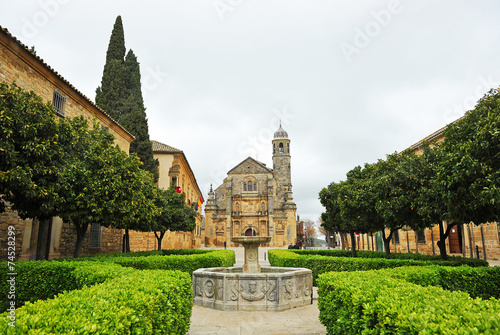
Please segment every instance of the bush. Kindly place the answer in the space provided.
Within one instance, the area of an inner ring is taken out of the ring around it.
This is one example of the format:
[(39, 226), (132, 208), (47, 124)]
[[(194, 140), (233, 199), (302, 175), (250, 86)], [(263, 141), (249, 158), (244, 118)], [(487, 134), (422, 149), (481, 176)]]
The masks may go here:
[[(429, 261), (436, 264), (453, 266), (468, 265), (473, 267), (484, 266), (489, 266), (488, 262), (484, 260), (473, 258), (467, 258), (459, 256), (448, 256), (448, 259), (444, 262), (439, 255), (429, 255), (417, 253), (391, 253), (388, 258), (384, 252), (377, 251), (357, 250), (357, 258), (380, 258), (391, 259), (410, 260)], [(290, 251), (302, 255), (317, 255), (335, 257), (352, 257), (352, 251), (348, 250), (292, 250)]]
[[(86, 285), (93, 285), (104, 282), (107, 279), (125, 275), (132, 270), (124, 268), (117, 264), (89, 262), (79, 262), (77, 263), (44, 261), (40, 262), (26, 261), (16, 262), (16, 273), (17, 273), (15, 285), (16, 293), (16, 307), (20, 307), (26, 302), (34, 302), (38, 300), (43, 300), (51, 298), (62, 292), (71, 290), (80, 289)], [(9, 305), (7, 298), (7, 262), (0, 262), (0, 312), (6, 311)]]
[(8, 325), (8, 313), (1, 314), (0, 331), (5, 334), (47, 333), (52, 334), (86, 334), (90, 333), (103, 334), (186, 334), (189, 328), (192, 304), (192, 295), (191, 278), (188, 274), (178, 271), (162, 271), (156, 270), (140, 271), (132, 270), (127, 275), (108, 280), (101, 284), (61, 294), (55, 298), (33, 304), (29, 303), (15, 311), (16, 322), (14, 328)]
[(395, 278), (405, 280), (412, 283), (423, 286), (439, 286), (445, 290), (454, 291), (462, 291), (467, 293), (473, 298), (481, 298), (486, 299), (493, 298), (500, 299), (500, 267), (486, 267), (472, 268), (467, 266), (453, 267), (430, 266), (428, 267), (403, 267), (395, 269), (380, 270), (378, 273)]
[(353, 273), (345, 272), (332, 272), (320, 275), (318, 281), (318, 306), (320, 310), (320, 320), (327, 328), (329, 334), (353, 334), (357, 333), (370, 334), (394, 333), (403, 334), (474, 334), (483, 333), (496, 334), (500, 328), (500, 302), (495, 299), (488, 300), (472, 299), (467, 293), (446, 291), (439, 287), (430, 286), (424, 287), (400, 279), (388, 277), (384, 271), (362, 271)]
[(65, 258), (61, 261), (68, 262), (95, 261), (116, 263), (126, 267), (132, 267), (138, 269), (153, 269), (180, 270), (192, 274), (192, 272), (199, 268), (218, 267), (229, 267), (234, 265), (235, 261), (235, 255), (233, 250), (208, 250), (186, 249), (173, 249), (171, 250), (165, 250), (129, 253), (102, 254), (76, 258)]
[(228, 267), (233, 265), (235, 257), (233, 250), (222, 250), (208, 253), (185, 255), (158, 256), (140, 257), (122, 257), (110, 258), (109, 261), (119, 264), (123, 266), (130, 267), (137, 269), (152, 269), (179, 270), (191, 274), (196, 270), (200, 268), (219, 267)]
[(312, 252), (307, 252), (278, 249), (273, 249), (268, 251), (269, 261), (272, 266), (285, 267), (304, 267), (312, 270), (314, 284), (320, 274), (332, 271), (362, 271), (405, 266), (427, 266), (435, 264), (439, 265), (456, 266), (460, 266), (466, 258), (458, 261), (452, 260), (448, 261), (434, 260), (391, 259), (379, 258), (365, 258), (359, 257), (355, 258), (349, 257), (337, 257), (320, 255), (316, 255)]

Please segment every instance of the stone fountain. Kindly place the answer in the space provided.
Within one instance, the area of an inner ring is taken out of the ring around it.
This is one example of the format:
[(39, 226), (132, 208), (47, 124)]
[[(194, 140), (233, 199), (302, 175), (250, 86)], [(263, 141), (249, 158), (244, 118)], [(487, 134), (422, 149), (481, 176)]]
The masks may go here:
[(269, 242), (272, 238), (268, 236), (240, 236), (231, 238), (234, 243), (242, 244), (245, 249), (245, 259), (243, 267), (217, 268), (211, 268), (199, 269), (193, 272), (194, 304), (200, 306), (221, 310), (234, 311), (281, 311), (307, 305), (312, 303), (312, 271), (304, 268), (260, 267), (258, 260), (258, 248), (260, 244)]

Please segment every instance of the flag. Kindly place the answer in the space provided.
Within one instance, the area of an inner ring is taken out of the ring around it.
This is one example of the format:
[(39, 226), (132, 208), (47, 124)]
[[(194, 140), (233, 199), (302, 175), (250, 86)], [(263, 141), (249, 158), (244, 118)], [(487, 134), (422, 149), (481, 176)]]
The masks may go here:
[(198, 204), (196, 203), (194, 207), (195, 211), (198, 211)]
[(203, 203), (203, 201), (201, 197), (199, 197), (199, 199), (197, 203), (198, 206), (201, 207)]
[(175, 190), (177, 193), (181, 193), (182, 191), (180, 186), (176, 186), (175, 189)]

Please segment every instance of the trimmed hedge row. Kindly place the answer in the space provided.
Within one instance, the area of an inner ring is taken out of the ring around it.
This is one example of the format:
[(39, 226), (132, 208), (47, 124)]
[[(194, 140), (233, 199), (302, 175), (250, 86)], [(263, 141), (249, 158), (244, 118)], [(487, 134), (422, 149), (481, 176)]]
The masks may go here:
[(126, 267), (131, 267), (137, 269), (152, 269), (179, 270), (191, 274), (196, 270), (200, 268), (219, 267), (226, 267), (233, 266), (235, 261), (235, 255), (233, 250), (222, 250), (201, 254), (182, 255), (160, 256), (138, 257), (122, 257), (110, 258), (107, 261), (119, 264)]
[(149, 251), (128, 253), (100, 254), (78, 258), (65, 258), (60, 260), (66, 262), (73, 262), (92, 261), (116, 263), (126, 267), (130, 267), (138, 269), (152, 269), (179, 270), (190, 273), (200, 268), (215, 267), (229, 267), (234, 265), (235, 261), (235, 255), (233, 250), (209, 250), (187, 249), (172, 249), (170, 250)]
[(472, 268), (467, 266), (453, 267), (429, 266), (427, 267), (404, 267), (393, 269), (387, 269), (379, 270), (377, 274), (388, 276), (396, 279), (400, 279), (422, 286), (438, 286), (446, 290), (453, 291), (462, 291), (467, 293), (473, 298), (477, 298), (488, 299), (493, 298), (500, 299), (500, 267), (482, 267)]
[(384, 271), (363, 271), (359, 272), (332, 272), (319, 275), (318, 283), (318, 306), (320, 310), (320, 320), (327, 328), (329, 334), (466, 334), (497, 334), (500, 327), (500, 302), (495, 299), (488, 300), (472, 299), (467, 293), (446, 291), (439, 287), (431, 286), (423, 287), (400, 279), (388, 277)]
[[(391, 253), (388, 258), (384, 252), (376, 251), (359, 250), (356, 251), (358, 258), (379, 258), (391, 259), (410, 260), (431, 261), (436, 262), (441, 264), (443, 262), (453, 263), (453, 266), (468, 265), (472, 267), (483, 266), (487, 266), (489, 265), (487, 261), (481, 259), (471, 258), (467, 258), (459, 256), (448, 256), (448, 260), (442, 261), (439, 255), (429, 255), (417, 253)], [(298, 254), (309, 255), (317, 255), (335, 257), (352, 257), (352, 251), (348, 250), (295, 250), (291, 249), (290, 251)]]
[[(83, 288), (85, 285), (89, 286), (101, 283), (108, 279), (126, 275), (134, 271), (133, 269), (125, 268), (117, 264), (108, 263), (84, 262), (73, 263), (67, 262), (42, 262), (24, 261), (16, 263), (15, 291), (16, 299), (16, 307), (20, 307), (26, 302), (32, 302), (49, 299), (64, 291), (74, 290)], [(9, 305), (7, 298), (8, 289), (7, 282), (7, 262), (0, 262), (0, 312), (6, 311)]]
[(366, 258), (338, 257), (315, 255), (311, 253), (302, 254), (286, 249), (272, 249), (268, 251), (269, 262), (272, 266), (285, 267), (304, 267), (312, 270), (314, 284), (320, 274), (332, 271), (338, 272), (347, 271), (362, 271), (405, 266), (422, 266), (437, 265), (458, 266), (463, 264), (461, 262), (447, 261), (429, 261), (405, 259)]
[(14, 328), (8, 325), (9, 320), (8, 313), (0, 314), (0, 332), (4, 334), (86, 334), (90, 333), (105, 334), (185, 334), (189, 329), (192, 305), (192, 293), (191, 278), (189, 274), (178, 271), (166, 271), (154, 270), (140, 271), (129, 269), (130, 273), (93, 286), (60, 294), (56, 298), (38, 302), (34, 304), (28, 303), (15, 311), (16, 322)]
[[(100, 255), (78, 258), (66, 258), (62, 261), (43, 261), (39, 262), (29, 261), (16, 262), (16, 307), (20, 307), (27, 301), (32, 302), (49, 299), (64, 291), (78, 290), (86, 285), (91, 286), (119, 276), (125, 276), (135, 271), (131, 268), (143, 269), (180, 270), (190, 274), (198, 268), (215, 267), (226, 267), (233, 266), (235, 261), (234, 250), (202, 250), (202, 253), (186, 251), (187, 255), (182, 255), (182, 250), (177, 250), (173, 256), (161, 256), (155, 251), (120, 254)], [(7, 262), (0, 262), (0, 312), (6, 311), (10, 304), (7, 298), (8, 291), (7, 274)]]

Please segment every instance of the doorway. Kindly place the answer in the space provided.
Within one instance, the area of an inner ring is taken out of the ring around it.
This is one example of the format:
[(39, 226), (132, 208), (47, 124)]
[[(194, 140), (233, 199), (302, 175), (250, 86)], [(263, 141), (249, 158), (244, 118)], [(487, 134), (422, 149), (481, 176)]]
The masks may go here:
[(245, 236), (257, 236), (257, 232), (252, 228), (250, 228), (245, 231)]
[(451, 230), (449, 236), (449, 243), (450, 253), (462, 253), (462, 236), (461, 232), (462, 226), (460, 225), (455, 225)]

